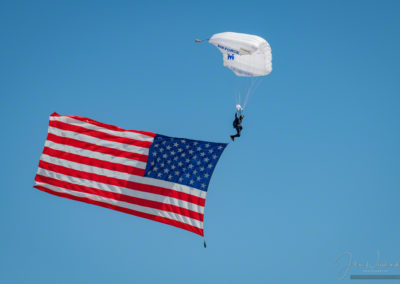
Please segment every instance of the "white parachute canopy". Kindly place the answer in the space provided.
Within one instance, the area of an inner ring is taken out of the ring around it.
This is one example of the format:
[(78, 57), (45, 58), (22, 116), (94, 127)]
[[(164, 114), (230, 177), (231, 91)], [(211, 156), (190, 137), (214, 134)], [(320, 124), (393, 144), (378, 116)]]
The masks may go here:
[(268, 75), (272, 70), (272, 55), (270, 46), (266, 40), (258, 36), (240, 33), (228, 32), (214, 34), (209, 40), (209, 43), (215, 45), (222, 53), (224, 66), (232, 70), (237, 76), (246, 77), (255, 77)]

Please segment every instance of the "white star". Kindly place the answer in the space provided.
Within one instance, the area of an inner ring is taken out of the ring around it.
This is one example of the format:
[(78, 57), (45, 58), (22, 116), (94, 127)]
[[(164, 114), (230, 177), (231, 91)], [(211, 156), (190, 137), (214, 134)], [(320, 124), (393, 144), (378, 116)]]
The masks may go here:
[(204, 171), (205, 169), (206, 168), (202, 167), (201, 166), (200, 171)]
[(171, 168), (174, 169), (177, 167), (174, 165), (172, 165)]
[(171, 151), (170, 153), (171, 155), (175, 155), (175, 151)]
[(196, 140), (193, 144), (193, 145), (197, 145), (198, 143)]
[(190, 184), (193, 184), (195, 182), (192, 180), (190, 180)]
[(190, 176), (190, 174), (188, 173), (185, 175), (188, 179)]
[(164, 169), (164, 172), (167, 173), (169, 172), (169, 169), (165, 168), (167, 169)]
[(162, 173), (158, 173), (157, 176), (160, 177), (162, 176)]
[(215, 150), (211, 149), (210, 148), (209, 153), (213, 153), (213, 151)]
[(182, 152), (184, 150), (182, 148), (178, 148), (178, 152)]
[(190, 163), (188, 167), (190, 168), (188, 169), (190, 169), (194, 168), (193, 167), (192, 163), (191, 165)]
[(196, 174), (199, 172), (196, 170), (194, 170), (193, 173)]
[(168, 150), (172, 149), (171, 148), (171, 146), (169, 145), (165, 148)]
[(206, 149), (207, 148), (210, 147), (210, 144), (206, 143), (208, 144), (205, 144)]
[(203, 152), (200, 154), (203, 158), (205, 155), (205, 153)]
[(158, 155), (156, 154), (158, 153), (154, 152), (152, 154), (154, 157)]
[(178, 143), (176, 141), (173, 145), (174, 147), (178, 147)]
[(167, 154), (163, 154), (163, 158), (167, 158), (169, 156)]
[(208, 162), (209, 160), (209, 158), (207, 157), (203, 159), (205, 160), (203, 161)]
[(162, 152), (165, 150), (162, 148), (160, 148), (159, 151)]
[(193, 154), (194, 151), (193, 150), (189, 150), (189, 154)]
[(175, 171), (175, 175), (179, 176), (178, 175), (181, 173), (179, 171)]
[(158, 167), (154, 167), (153, 170), (156, 171), (158, 170)]
[(178, 166), (182, 167), (183, 163), (181, 161), (180, 163), (179, 161)]
[(218, 150), (221, 150), (223, 148), (220, 144), (220, 146), (218, 146)]
[(168, 179), (172, 179), (172, 177), (174, 176), (170, 175), (169, 174)]
[(209, 168), (211, 169), (213, 167), (212, 164), (209, 164), (208, 167)]
[(203, 149), (201, 147), (197, 147), (197, 151), (201, 151)]
[(200, 181), (202, 179), (199, 177), (197, 177), (197, 181)]
[(217, 159), (218, 156), (214, 154), (212, 157), (214, 158), (212, 159)]
[(209, 176), (209, 174), (207, 173), (203, 175), (205, 176), (203, 177), (208, 178)]
[(186, 141), (187, 140), (183, 139), (182, 138), (181, 143), (186, 143)]
[(200, 187), (205, 188), (206, 185), (204, 183), (200, 185), (202, 186)]

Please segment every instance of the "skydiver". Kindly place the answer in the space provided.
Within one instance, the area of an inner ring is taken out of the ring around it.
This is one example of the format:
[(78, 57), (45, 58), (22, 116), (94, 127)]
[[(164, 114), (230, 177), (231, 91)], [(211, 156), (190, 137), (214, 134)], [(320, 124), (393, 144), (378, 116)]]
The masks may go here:
[[(230, 136), (233, 142), (235, 137), (240, 137), (241, 132), (243, 128), (242, 125), (242, 121), (244, 117), (242, 113), (241, 112), (237, 110), (235, 114), (235, 118), (233, 122), (233, 128), (235, 128), (237, 132), (235, 135), (232, 135)], [(240, 114), (238, 113), (240, 112)]]

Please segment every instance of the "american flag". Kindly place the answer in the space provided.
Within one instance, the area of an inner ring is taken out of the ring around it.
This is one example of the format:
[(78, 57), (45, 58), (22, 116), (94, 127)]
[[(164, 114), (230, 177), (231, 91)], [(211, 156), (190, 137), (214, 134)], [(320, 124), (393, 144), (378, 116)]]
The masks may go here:
[(227, 144), (171, 137), (144, 131), (127, 130), (111, 125), (98, 122), (89, 118), (53, 113), (50, 117), (47, 140), (40, 159), (34, 187), (40, 190), (59, 196), (104, 207), (178, 227), (204, 236), (203, 224), (205, 201), (208, 187), (212, 174), (219, 159)]

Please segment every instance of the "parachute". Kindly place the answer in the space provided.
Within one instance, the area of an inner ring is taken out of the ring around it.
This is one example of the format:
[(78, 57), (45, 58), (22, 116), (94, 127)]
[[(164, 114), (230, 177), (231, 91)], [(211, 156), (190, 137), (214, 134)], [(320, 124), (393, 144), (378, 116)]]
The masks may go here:
[(259, 36), (232, 32), (216, 33), (209, 39), (209, 43), (215, 45), (222, 53), (224, 66), (230, 69), (238, 76), (248, 77), (267, 76), (272, 70), (272, 60), (271, 49), (267, 41), (260, 37)]
[[(272, 56), (270, 46), (266, 40), (258, 36), (254, 35), (231, 32), (216, 33), (209, 39), (209, 43), (217, 47), (223, 55), (223, 65), (233, 71), (234, 74), (239, 77), (239, 84), (241, 85), (236, 96), (236, 104), (243, 109), (246, 107), (250, 95), (253, 94), (258, 87), (264, 77), (271, 73), (272, 69)], [(201, 42), (200, 40), (196, 40), (196, 42)]]

